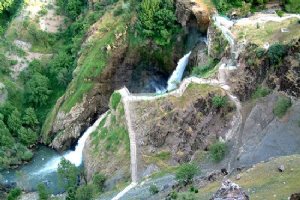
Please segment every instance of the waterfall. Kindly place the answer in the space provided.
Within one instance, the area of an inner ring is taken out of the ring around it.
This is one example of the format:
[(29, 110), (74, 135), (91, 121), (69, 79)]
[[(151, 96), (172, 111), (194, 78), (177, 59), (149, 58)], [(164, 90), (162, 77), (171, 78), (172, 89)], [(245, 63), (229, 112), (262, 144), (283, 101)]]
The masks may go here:
[(184, 57), (180, 59), (177, 66), (175, 70), (172, 74), (168, 81), (167, 91), (170, 91), (176, 89), (178, 84), (181, 82), (183, 75), (183, 74), (188, 63), (191, 52), (190, 52), (184, 56)]
[(87, 129), (78, 141), (74, 151), (69, 151), (65, 152), (62, 156), (57, 156), (48, 161), (39, 171), (32, 173), (35, 174), (39, 174), (48, 173), (56, 171), (60, 162), (62, 158), (64, 158), (69, 161), (73, 164), (78, 167), (80, 166), (82, 162), (83, 152), (84, 146), (87, 139), (90, 134), (96, 130), (102, 120), (103, 120), (107, 113), (103, 114), (102, 114), (92, 126)]

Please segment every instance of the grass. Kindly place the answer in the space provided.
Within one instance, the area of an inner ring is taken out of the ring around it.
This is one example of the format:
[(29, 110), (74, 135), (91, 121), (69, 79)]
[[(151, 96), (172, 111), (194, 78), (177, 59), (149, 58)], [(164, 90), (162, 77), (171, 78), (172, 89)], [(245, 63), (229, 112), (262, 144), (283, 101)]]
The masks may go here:
[[(300, 168), (297, 166), (300, 166), (300, 155), (292, 155), (294, 156), (289, 156), (277, 158), (267, 163), (262, 163), (258, 164), (252, 169), (248, 171), (241, 173), (241, 180), (234, 181), (245, 190), (250, 197), (251, 200), (272, 199), (288, 199), (292, 193), (299, 192), (300, 184), (299, 180), (300, 174)], [(197, 198), (201, 200), (210, 199), (213, 193), (217, 191), (220, 188), (221, 184), (220, 182), (214, 182), (204, 187), (199, 189), (199, 192)], [(286, 170), (282, 173), (278, 173), (277, 167), (284, 163)], [(229, 178), (233, 179), (233, 177), (229, 177)], [(276, 198), (273, 196), (276, 195)]]
[(111, 96), (111, 105), (113, 110), (117, 110), (116, 109), (120, 102), (122, 97), (120, 93), (116, 92), (114, 92)]
[(208, 64), (207, 64), (203, 66), (198, 66), (193, 68), (192, 70), (192, 74), (195, 76), (203, 78), (208, 78), (215, 74), (217, 72), (218, 68), (217, 63), (219, 62), (216, 60), (210, 60), (209, 59)]
[(227, 96), (221, 96), (217, 95), (213, 97), (212, 100), (213, 106), (217, 108), (221, 108), (226, 106), (228, 102)]
[(288, 110), (292, 105), (291, 99), (287, 97), (279, 97), (279, 98), (276, 102), (275, 106), (273, 110), (273, 112), (277, 117), (281, 118), (285, 115)]
[[(270, 21), (266, 23), (260, 25), (259, 29), (258, 29), (256, 24), (248, 24), (245, 26), (234, 26), (233, 29), (233, 34), (236, 35), (240, 35), (239, 39), (241, 39), (245, 38), (253, 43), (259, 45), (257, 46), (262, 46), (267, 43), (271, 44), (278, 43), (288, 44), (291, 40), (296, 39), (300, 37), (300, 25), (297, 18), (290, 18), (280, 22), (276, 22)], [(286, 28), (290, 31), (289, 32), (283, 33), (281, 32), (281, 28)]]
[(155, 154), (149, 155), (143, 155), (143, 159), (146, 164), (154, 164), (158, 165), (158, 167), (162, 168), (166, 168), (170, 167), (170, 164), (167, 162), (170, 160), (171, 156), (171, 152), (167, 151), (162, 151), (160, 152)]
[(70, 111), (73, 106), (82, 101), (83, 96), (89, 92), (92, 89), (94, 84), (93, 79), (96, 77), (98, 77), (108, 64), (109, 59), (111, 56), (111, 52), (106, 52), (105, 50), (101, 50), (108, 45), (112, 45), (115, 41), (115, 33), (122, 32), (125, 30), (126, 25), (127, 21), (123, 16), (113, 17), (111, 12), (105, 14), (102, 18), (101, 23), (98, 24), (98, 28), (99, 32), (93, 36), (93, 39), (89, 43), (86, 48), (82, 50), (82, 53), (78, 61), (78, 65), (76, 69), (76, 74), (68, 89), (68, 94), (65, 101), (62, 106), (62, 110), (66, 112)]

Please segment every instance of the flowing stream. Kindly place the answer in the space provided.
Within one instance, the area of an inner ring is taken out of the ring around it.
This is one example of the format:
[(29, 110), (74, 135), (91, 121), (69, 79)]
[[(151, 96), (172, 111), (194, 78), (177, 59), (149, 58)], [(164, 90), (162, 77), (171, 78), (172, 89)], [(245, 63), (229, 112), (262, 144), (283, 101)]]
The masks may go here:
[(84, 147), (85, 142), (89, 135), (96, 130), (102, 120), (106, 116), (106, 112), (105, 114), (101, 115), (95, 123), (85, 131), (81, 138), (79, 139), (74, 151), (68, 151), (60, 155), (55, 151), (47, 147), (43, 146), (39, 147), (32, 161), (25, 165), (17, 169), (9, 170), (1, 172), (1, 182), (8, 185), (12, 185), (16, 183), (20, 187), (26, 190), (30, 191), (35, 190), (36, 186), (41, 182), (45, 183), (50, 190), (55, 194), (63, 191), (58, 185), (58, 180), (57, 169), (60, 162), (63, 157), (78, 167), (80, 167), (82, 163), (82, 155)]

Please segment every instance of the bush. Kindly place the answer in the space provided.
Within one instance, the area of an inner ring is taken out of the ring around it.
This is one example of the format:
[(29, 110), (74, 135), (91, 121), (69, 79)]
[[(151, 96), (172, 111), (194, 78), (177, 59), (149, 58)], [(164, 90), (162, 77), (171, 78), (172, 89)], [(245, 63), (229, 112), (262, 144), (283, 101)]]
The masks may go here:
[(227, 97), (225, 96), (219, 96), (217, 95), (213, 97), (212, 100), (213, 106), (216, 108), (221, 108), (226, 106), (227, 102)]
[(176, 178), (180, 183), (184, 183), (186, 184), (190, 183), (193, 178), (197, 173), (198, 171), (198, 167), (194, 164), (184, 164), (180, 166), (176, 173)]
[(82, 186), (77, 189), (76, 194), (76, 198), (74, 199), (79, 200), (89, 200), (93, 199), (95, 189), (93, 185), (84, 185), (86, 186)]
[(120, 102), (122, 97), (120, 93), (116, 92), (114, 92), (111, 97), (112, 110), (113, 108), (115, 111)]
[(285, 0), (285, 10), (290, 13), (300, 13), (300, 4), (299, 0)]
[(284, 13), (282, 10), (276, 10), (276, 14), (280, 17), (283, 17)]
[(57, 172), (58, 172), (59, 183), (67, 190), (70, 188), (76, 187), (77, 185), (78, 180), (79, 172), (76, 166), (69, 161), (63, 158), (59, 164)]
[(284, 57), (286, 53), (286, 49), (285, 45), (279, 44), (274, 44), (270, 46), (268, 52), (268, 57), (271, 63), (273, 64), (277, 64), (281, 62), (281, 61)]
[(262, 87), (258, 87), (254, 93), (253, 92), (252, 98), (255, 98), (253, 99), (264, 97), (268, 95), (269, 93), (270, 95), (271, 90), (268, 88)]
[(103, 192), (104, 188), (104, 183), (105, 185), (106, 178), (104, 174), (99, 173), (93, 176), (93, 184), (95, 184), (100, 192)]
[(15, 188), (11, 190), (10, 191), (7, 197), (7, 200), (17, 200), (19, 196), (20, 196), (22, 192), (20, 188)]
[(40, 184), (39, 183), (37, 187), (39, 198), (39, 200), (48, 200), (49, 196), (49, 194), (45, 185), (46, 184), (41, 183)]
[(149, 192), (153, 195), (158, 193), (159, 191), (159, 190), (156, 185), (152, 184), (149, 189)]
[(210, 152), (211, 158), (216, 162), (220, 162), (225, 156), (227, 152), (227, 147), (226, 143), (222, 142), (217, 142), (212, 145), (211, 146), (209, 150)]
[(280, 97), (277, 101), (273, 110), (273, 111), (276, 116), (280, 118), (284, 116), (285, 115), (287, 111), (292, 105), (291, 99), (286, 97)]
[(210, 59), (209, 60), (207, 65), (194, 67), (192, 70), (192, 75), (200, 77), (203, 77), (215, 67), (218, 62), (218, 60), (214, 60)]

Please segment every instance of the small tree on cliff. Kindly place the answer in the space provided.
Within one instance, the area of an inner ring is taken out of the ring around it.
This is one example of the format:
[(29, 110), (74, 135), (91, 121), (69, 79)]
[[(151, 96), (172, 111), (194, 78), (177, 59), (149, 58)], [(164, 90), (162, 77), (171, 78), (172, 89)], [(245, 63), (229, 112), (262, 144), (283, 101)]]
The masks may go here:
[(60, 163), (57, 170), (59, 177), (59, 183), (67, 190), (74, 187), (76, 188), (78, 181), (79, 171), (76, 166), (69, 161), (63, 158)]

